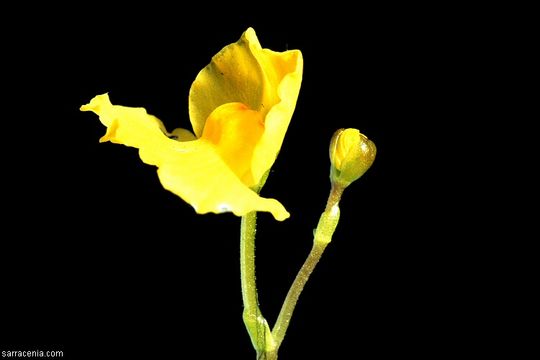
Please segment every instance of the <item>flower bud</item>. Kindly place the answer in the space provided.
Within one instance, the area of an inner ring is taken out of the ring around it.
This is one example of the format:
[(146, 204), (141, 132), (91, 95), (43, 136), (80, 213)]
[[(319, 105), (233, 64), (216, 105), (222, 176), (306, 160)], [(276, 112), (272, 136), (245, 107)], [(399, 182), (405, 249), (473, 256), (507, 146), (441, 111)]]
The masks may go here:
[(331, 171), (330, 176), (332, 182), (345, 188), (364, 174), (372, 164), (375, 158), (376, 152), (376, 147), (374, 143), (356, 129), (348, 128), (350, 129), (340, 129), (336, 131), (331, 141), (330, 150)]

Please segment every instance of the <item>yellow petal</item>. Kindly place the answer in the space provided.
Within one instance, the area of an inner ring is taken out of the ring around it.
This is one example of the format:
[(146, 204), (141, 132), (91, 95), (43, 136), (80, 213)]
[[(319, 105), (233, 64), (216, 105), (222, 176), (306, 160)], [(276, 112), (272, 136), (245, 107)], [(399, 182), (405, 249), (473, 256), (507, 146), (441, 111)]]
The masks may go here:
[(199, 73), (190, 90), (189, 99), (189, 112), (192, 125), (197, 138), (202, 135), (207, 119), (214, 110), (223, 104), (239, 102), (245, 104), (250, 109), (261, 113), (265, 127), (265, 131), (256, 147), (252, 160), (252, 174), (256, 183), (273, 164), (281, 146), (296, 104), (302, 78), (303, 61), (301, 52), (297, 50), (277, 52), (262, 48), (253, 29), (249, 28), (236, 43), (228, 45), (212, 58), (212, 62)]
[[(100, 142), (110, 141), (114, 143), (119, 143), (138, 148), (146, 147), (150, 146), (162, 137), (165, 130), (164, 126), (160, 120), (154, 116), (148, 114), (144, 108), (134, 108), (119, 106), (113, 106), (110, 101), (108, 94), (103, 94), (94, 97), (89, 104), (81, 106), (80, 111), (92, 111), (99, 115), (100, 122), (107, 127), (106, 133), (100, 140)], [(123, 126), (119, 127), (118, 122), (121, 118), (123, 122)]]
[(232, 212), (239, 217), (253, 211), (264, 211), (272, 213), (277, 220), (282, 221), (289, 217), (289, 214), (278, 200), (263, 198), (259, 196), (240, 181), (238, 177), (233, 173), (216, 152), (214, 146), (206, 140), (200, 139), (189, 143), (191, 152), (180, 154), (168, 150), (163, 161), (159, 164), (158, 174), (162, 184), (168, 190), (176, 194), (192, 205), (199, 214), (211, 212), (215, 213)]
[(178, 129), (174, 129), (168, 136), (173, 138), (179, 141), (189, 141), (196, 140), (196, 138), (194, 134), (188, 130), (181, 128), (176, 128)]
[[(112, 105), (107, 94), (97, 96), (88, 104), (81, 107), (81, 111), (92, 111), (98, 115), (101, 121), (107, 128), (106, 134), (100, 141), (110, 141), (138, 148), (141, 159), (148, 164), (157, 166), (159, 177), (164, 187), (182, 198), (193, 206), (199, 214), (211, 212), (220, 213), (229, 211), (240, 216), (252, 211), (264, 211), (271, 212), (277, 220), (284, 220), (290, 215), (277, 200), (262, 198), (244, 184), (222, 159), (216, 146), (210, 140), (204, 139), (183, 142), (174, 140), (168, 137), (161, 121), (141, 108), (134, 108)], [(181, 136), (187, 135), (184, 131), (174, 130)]]
[(239, 103), (229, 103), (220, 106), (211, 113), (207, 121), (201, 138), (209, 141), (215, 145), (218, 153), (222, 159), (236, 175), (246, 186), (251, 187), (256, 186), (259, 181), (255, 182), (252, 173), (252, 165), (253, 152), (264, 130), (263, 120), (260, 113), (252, 110), (248, 109), (246, 105)]
[(254, 151), (252, 163), (252, 173), (255, 179), (260, 179), (264, 173), (270, 169), (274, 162), (282, 145), (287, 130), (295, 108), (299, 92), (302, 79), (303, 60), (300, 51), (290, 51), (283, 53), (277, 53), (264, 49), (265, 58), (272, 63), (274, 69), (279, 69), (280, 81), (277, 87), (277, 99), (280, 99), (269, 110), (264, 119), (265, 130), (261, 138)]

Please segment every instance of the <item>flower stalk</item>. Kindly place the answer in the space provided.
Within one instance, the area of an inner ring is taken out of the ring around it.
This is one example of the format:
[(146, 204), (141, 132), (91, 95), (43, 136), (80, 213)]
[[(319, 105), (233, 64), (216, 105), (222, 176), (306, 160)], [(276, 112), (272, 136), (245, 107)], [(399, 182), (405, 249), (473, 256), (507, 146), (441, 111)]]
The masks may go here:
[(331, 165), (330, 172), (331, 189), (325, 209), (320, 218), (314, 234), (313, 247), (292, 284), (283, 304), (272, 332), (276, 346), (276, 354), (284, 338), (300, 295), (326, 248), (331, 241), (338, 224), (340, 216), (339, 204), (345, 188), (362, 176), (371, 166), (376, 156), (376, 148), (374, 143), (356, 129), (338, 129), (332, 138), (329, 151)]
[(344, 188), (338, 185), (333, 185), (327, 203), (325, 210), (322, 214), (314, 234), (314, 239), (312, 248), (309, 254), (292, 284), (280, 311), (278, 318), (272, 332), (278, 349), (284, 338), (300, 295), (315, 267), (318, 263), (327, 246), (331, 241), (339, 220), (340, 213), (339, 204)]
[(256, 223), (256, 212), (252, 212), (242, 217), (241, 224), (240, 251), (240, 264), (242, 297), (244, 306), (243, 315), (243, 320), (251, 340), (253, 346), (257, 353), (257, 359), (267, 359), (264, 354), (274, 352), (276, 348), (268, 323), (260, 311), (256, 286), (255, 265), (255, 245)]

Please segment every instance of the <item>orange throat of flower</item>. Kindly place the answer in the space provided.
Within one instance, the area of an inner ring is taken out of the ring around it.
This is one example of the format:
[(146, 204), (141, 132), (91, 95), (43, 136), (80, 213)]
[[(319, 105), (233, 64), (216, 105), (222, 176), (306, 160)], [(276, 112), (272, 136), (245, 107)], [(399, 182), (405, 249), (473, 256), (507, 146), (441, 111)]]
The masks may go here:
[(201, 138), (212, 143), (223, 160), (246, 186), (251, 187), (256, 185), (259, 179), (254, 179), (252, 171), (252, 161), (254, 150), (264, 131), (264, 121), (261, 113), (250, 109), (245, 105), (241, 103), (228, 103), (220, 106), (213, 111), (208, 118), (205, 124)]

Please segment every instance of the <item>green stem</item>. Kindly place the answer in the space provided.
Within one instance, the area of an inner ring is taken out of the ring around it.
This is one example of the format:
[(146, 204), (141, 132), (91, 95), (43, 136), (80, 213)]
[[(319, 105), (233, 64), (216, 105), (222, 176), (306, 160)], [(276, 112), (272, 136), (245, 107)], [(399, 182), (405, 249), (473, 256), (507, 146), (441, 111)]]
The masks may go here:
[(295, 308), (300, 295), (303, 290), (305, 285), (322, 255), (326, 247), (330, 242), (339, 220), (339, 202), (343, 192), (344, 188), (337, 186), (332, 186), (325, 210), (321, 216), (315, 233), (313, 246), (307, 258), (298, 273), (289, 291), (283, 304), (277, 320), (272, 332), (277, 349), (281, 345), (292, 317)]
[(256, 222), (256, 212), (252, 212), (242, 217), (241, 224), (240, 254), (241, 285), (244, 308), (243, 315), (243, 319), (252, 342), (253, 346), (257, 353), (257, 359), (270, 359), (267, 355), (275, 352), (275, 344), (270, 329), (267, 322), (262, 315), (258, 303), (258, 298), (256, 286), (255, 267), (255, 244)]
[(291, 287), (283, 304), (277, 320), (272, 332), (276, 341), (279, 346), (283, 340), (288, 327), (297, 302), (304, 287), (315, 267), (319, 261), (327, 244), (320, 244), (314, 243), (310, 253), (298, 273)]

